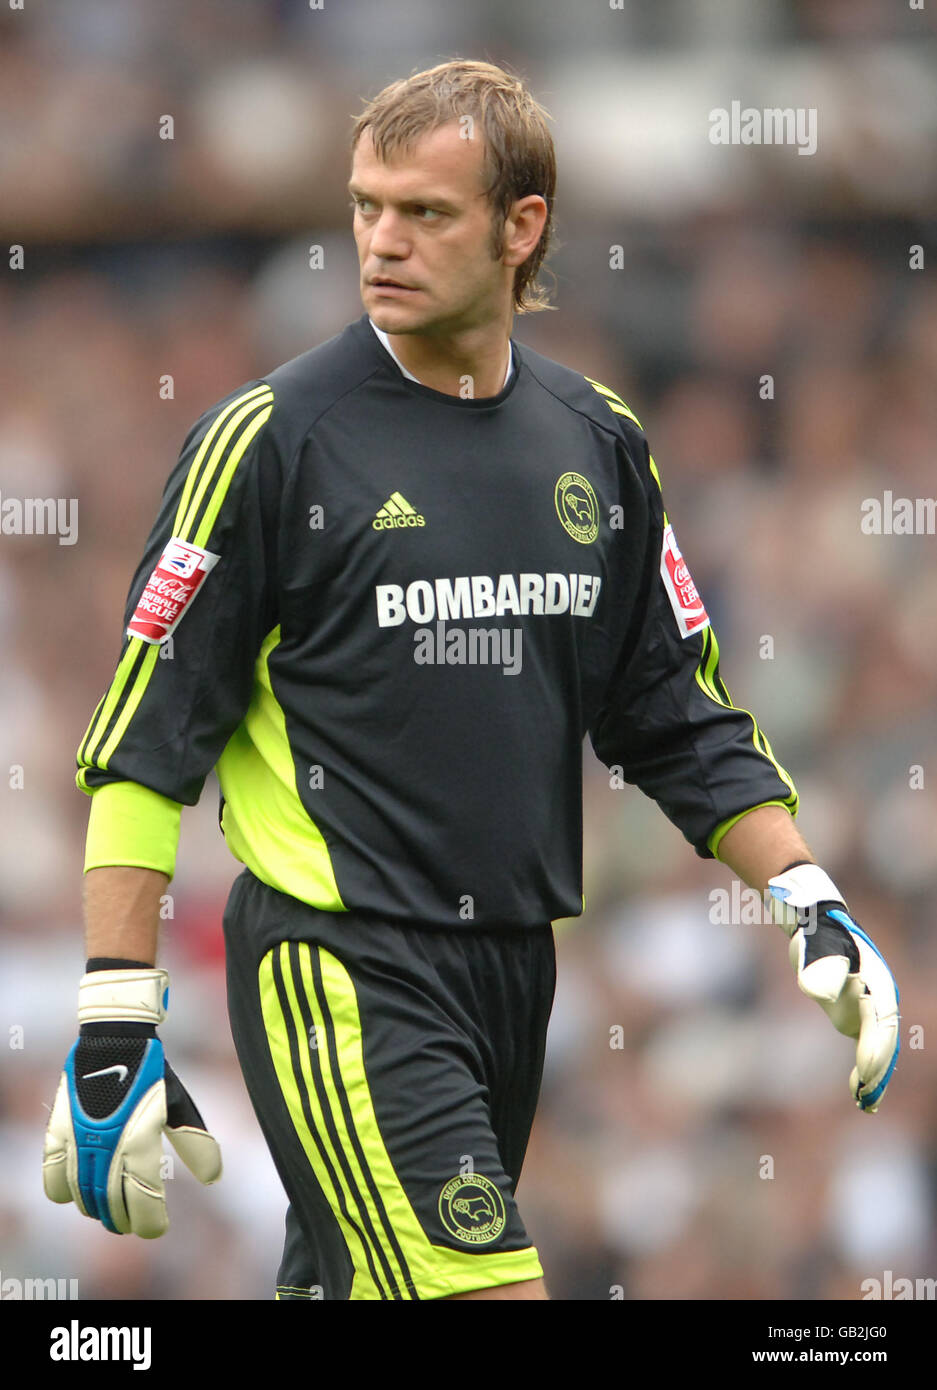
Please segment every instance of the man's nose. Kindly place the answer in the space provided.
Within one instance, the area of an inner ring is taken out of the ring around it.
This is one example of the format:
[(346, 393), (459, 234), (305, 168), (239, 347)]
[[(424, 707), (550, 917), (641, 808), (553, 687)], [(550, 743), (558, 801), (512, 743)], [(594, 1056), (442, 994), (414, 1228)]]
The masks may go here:
[(410, 249), (404, 219), (393, 209), (384, 207), (376, 222), (372, 224), (369, 250), (372, 256), (381, 259), (386, 257), (398, 259), (407, 255)]

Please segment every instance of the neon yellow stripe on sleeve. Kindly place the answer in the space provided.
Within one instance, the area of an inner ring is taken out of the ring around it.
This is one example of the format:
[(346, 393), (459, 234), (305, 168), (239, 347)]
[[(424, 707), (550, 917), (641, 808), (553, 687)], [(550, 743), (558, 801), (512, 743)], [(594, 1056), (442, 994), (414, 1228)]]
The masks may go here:
[(638, 427), (642, 428), (639, 420), (619, 395), (606, 386), (593, 379), (586, 376), (585, 378), (604, 399), (614, 413), (621, 414), (632, 420)]
[[(236, 445), (232, 450), (196, 533), (194, 544), (204, 548), (211, 533), (237, 467), (255, 435), (270, 417), (273, 408), (272, 404), (252, 419), (241, 432)], [(191, 529), (191, 518), (186, 518), (186, 528)], [(193, 504), (194, 508), (197, 504), (197, 500)]]
[(734, 815), (721, 823), (712, 833), (707, 841), (707, 845), (714, 858), (719, 861), (718, 848), (725, 834), (741, 819), (752, 812), (764, 806), (777, 805), (793, 814), (789, 804), (779, 800), (773, 800), (760, 803), (755, 806), (746, 809)]
[(696, 683), (706, 696), (716, 704), (746, 714), (752, 722), (752, 743), (756, 750), (771, 762), (777, 775), (790, 789), (790, 795), (786, 801), (779, 802), (796, 817), (799, 804), (799, 797), (794, 783), (788, 771), (778, 762), (768, 741), (751, 712), (734, 704), (722, 679), (718, 677), (722, 690), (716, 684), (719, 656), (719, 645), (714, 631), (711, 626), (703, 631), (703, 641), (700, 663), (695, 673)]
[(223, 424), (241, 407), (250, 402), (256, 403), (263, 396), (270, 392), (270, 388), (265, 384), (261, 384), (238, 397), (220, 412), (206, 433), (189, 470), (174, 522), (173, 535), (182, 535), (183, 518), (188, 513), (193, 490), (200, 473), (203, 461), (208, 451), (213, 445)]

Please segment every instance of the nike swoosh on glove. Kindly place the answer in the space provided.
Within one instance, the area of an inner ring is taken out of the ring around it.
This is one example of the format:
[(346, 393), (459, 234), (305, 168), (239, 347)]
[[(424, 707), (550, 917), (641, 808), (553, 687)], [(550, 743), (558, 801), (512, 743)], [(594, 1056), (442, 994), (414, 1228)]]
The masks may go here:
[(97, 971), (82, 977), (79, 994), (80, 1035), (66, 1060), (45, 1138), (43, 1177), (45, 1194), (57, 1204), (73, 1201), (83, 1214), (99, 1220), (109, 1232), (155, 1238), (165, 1233), (169, 1224), (161, 1168), (163, 1131), (192, 1174), (205, 1185), (215, 1182), (222, 1174), (220, 1147), (207, 1130), (198, 1109), (167, 1062), (155, 1026), (164, 1019), (169, 975), (159, 968)]
[(801, 990), (820, 1004), (838, 1031), (857, 1040), (856, 1063), (849, 1080), (849, 1089), (859, 1109), (866, 1113), (876, 1113), (896, 1065), (900, 1049), (899, 1028), (899, 995), (896, 981), (878, 948), (847, 910), (844, 899), (827, 874), (816, 864), (799, 864), (768, 880), (768, 887), (777, 904), (774, 916), (790, 938), (789, 956)]

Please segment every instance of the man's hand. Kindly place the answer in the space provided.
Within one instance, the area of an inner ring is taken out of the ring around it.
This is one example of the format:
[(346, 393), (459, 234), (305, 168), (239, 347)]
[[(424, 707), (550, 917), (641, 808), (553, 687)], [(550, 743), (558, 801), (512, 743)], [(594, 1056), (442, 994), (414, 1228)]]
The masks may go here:
[(824, 871), (814, 863), (799, 864), (768, 880), (768, 887), (776, 902), (774, 915), (790, 938), (790, 957), (800, 989), (820, 1004), (839, 1032), (857, 1040), (856, 1063), (850, 1077), (850, 1091), (862, 1112), (876, 1113), (899, 1056), (899, 994), (893, 975), (877, 947), (849, 914), (841, 894)]
[(52, 1202), (74, 1202), (83, 1214), (99, 1220), (110, 1232), (156, 1238), (169, 1228), (161, 1168), (163, 1130), (186, 1165), (201, 1182), (209, 1185), (221, 1176), (221, 1153), (190, 1097), (166, 1061), (155, 1027), (164, 1019), (169, 977), (164, 970), (140, 968), (93, 971), (82, 978), (79, 996), (80, 1035), (66, 1061), (46, 1135), (43, 1168), (44, 1190)]

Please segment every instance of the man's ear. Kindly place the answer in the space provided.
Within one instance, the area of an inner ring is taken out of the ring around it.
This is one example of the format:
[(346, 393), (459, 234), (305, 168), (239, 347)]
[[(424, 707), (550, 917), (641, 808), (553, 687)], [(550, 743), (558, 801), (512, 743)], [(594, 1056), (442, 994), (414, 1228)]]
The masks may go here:
[(546, 224), (548, 213), (546, 201), (541, 195), (531, 194), (515, 201), (506, 217), (502, 237), (502, 261), (506, 266), (521, 266), (534, 251), (539, 242)]

